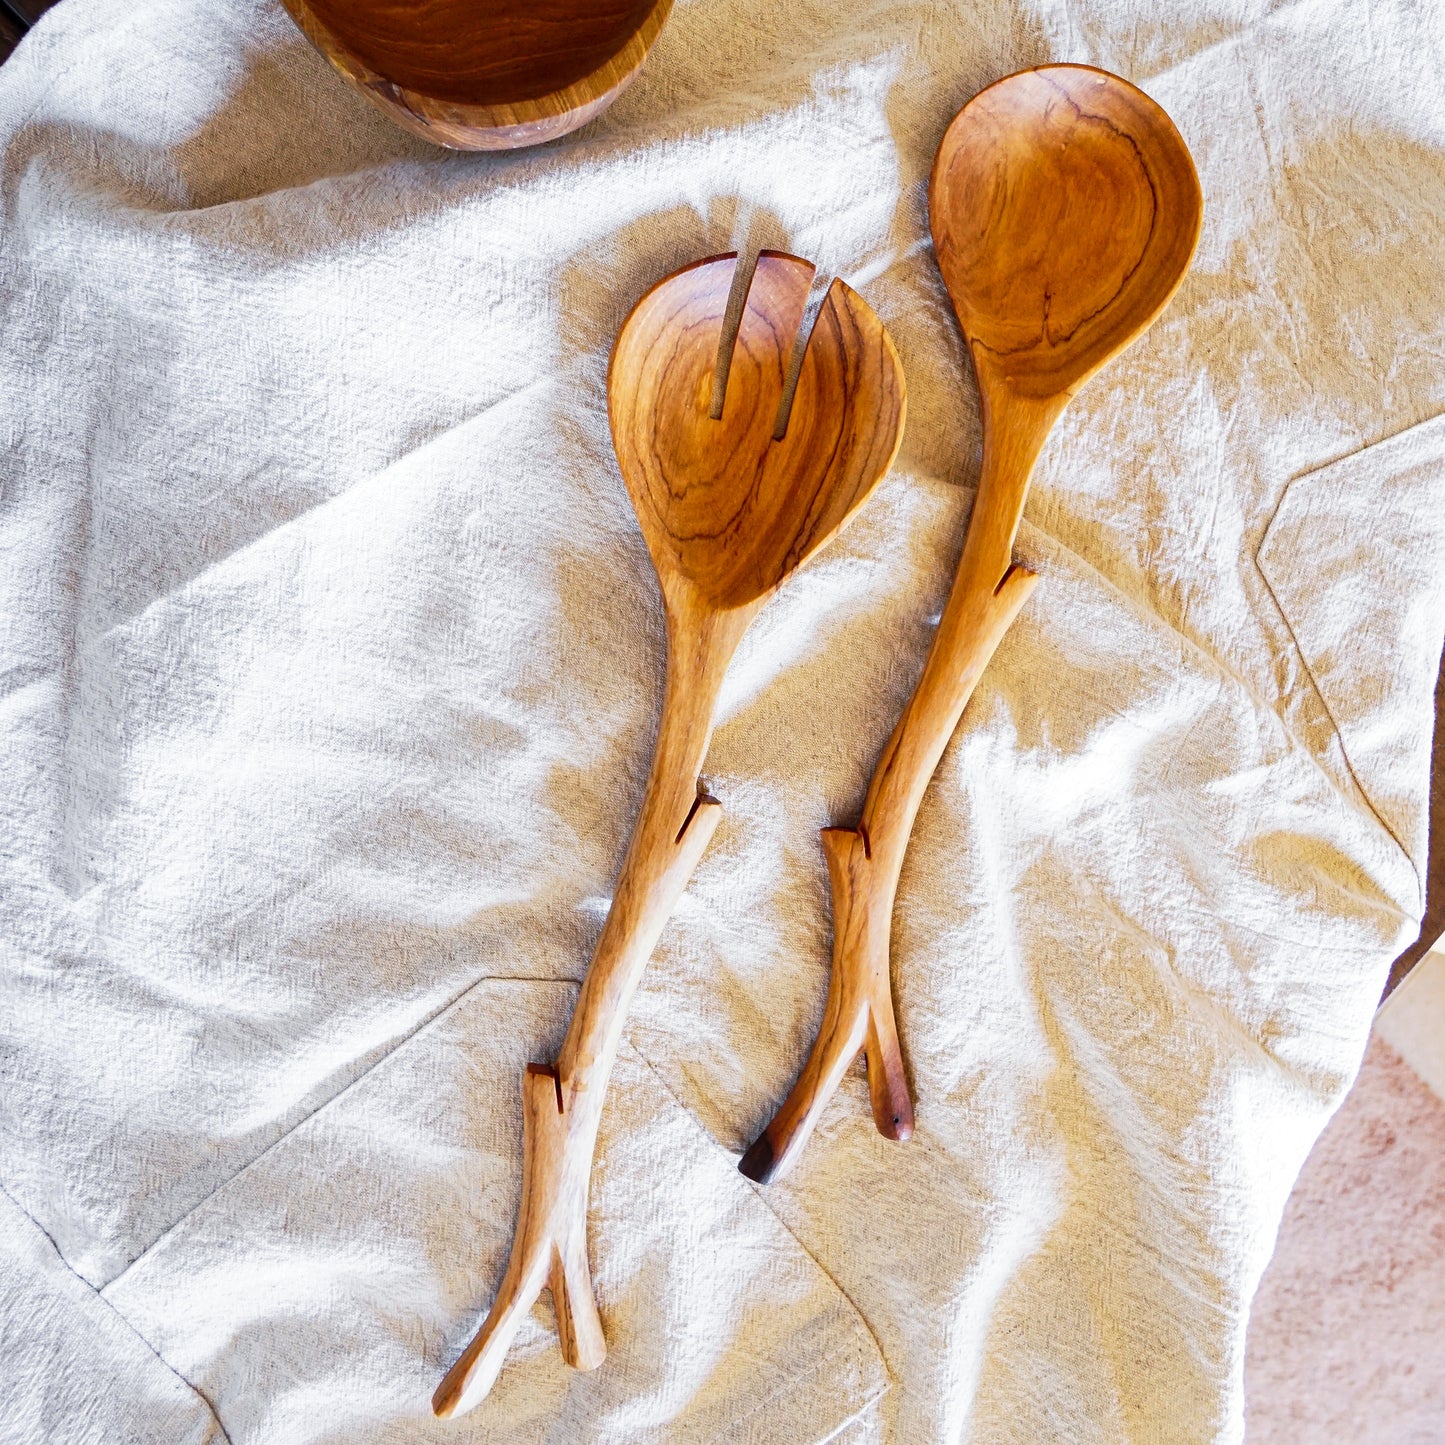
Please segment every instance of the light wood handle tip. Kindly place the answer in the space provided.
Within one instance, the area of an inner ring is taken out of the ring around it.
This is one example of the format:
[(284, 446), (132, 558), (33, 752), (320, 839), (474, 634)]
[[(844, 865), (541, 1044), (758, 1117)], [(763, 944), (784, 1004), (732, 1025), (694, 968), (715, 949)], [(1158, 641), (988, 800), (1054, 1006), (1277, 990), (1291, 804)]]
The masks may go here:
[(568, 1365), (587, 1371), (600, 1367), (606, 1356), (605, 1338), (593, 1293), (586, 1249), (586, 1205), (592, 1141), (588, 1121), (578, 1110), (566, 1111), (561, 1076), (552, 1065), (527, 1064), (523, 1077), (523, 1193), (515, 1240), (508, 1266), (482, 1328), (444, 1377), (432, 1398), (432, 1410), (438, 1418), (454, 1418), (480, 1405), (495, 1383), (520, 1324), (545, 1287), (552, 1293), (561, 1350)]

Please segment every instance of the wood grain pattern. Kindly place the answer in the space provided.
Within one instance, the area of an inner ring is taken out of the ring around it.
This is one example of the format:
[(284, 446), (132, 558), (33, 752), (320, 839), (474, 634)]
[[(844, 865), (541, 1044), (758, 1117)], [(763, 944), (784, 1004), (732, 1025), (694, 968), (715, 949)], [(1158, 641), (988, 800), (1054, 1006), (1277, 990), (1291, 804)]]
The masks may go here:
[(432, 1402), (438, 1415), (454, 1416), (478, 1404), (495, 1380), (519, 1321), (545, 1286), (553, 1291), (564, 1358), (582, 1369), (596, 1366), (605, 1353), (586, 1266), (587, 1188), (603, 1100), (630, 1002), (663, 925), (718, 824), (722, 806), (698, 785), (721, 681), (742, 633), (770, 594), (839, 530), (890, 467), (901, 437), (907, 403), (901, 367), (883, 325), (860, 297), (838, 280), (830, 288), (803, 354), (794, 401), (780, 436), (779, 411), (814, 268), (796, 257), (764, 252), (758, 261), (739, 323), (720, 416), (711, 415), (724, 318), (737, 264), (735, 256), (708, 259), (669, 278), (641, 299), (623, 327), (612, 358), (607, 391), (614, 446), (661, 585), (667, 623), (668, 677), (650, 777), (622, 872), (555, 1069), (532, 1066), (524, 1083), (524, 1194), (509, 1267), (482, 1329), (441, 1383)]
[(978, 492), (953, 587), (918, 685), (876, 768), (857, 828), (823, 834), (834, 899), (834, 958), (822, 1028), (795, 1087), (738, 1167), (761, 1183), (778, 1177), (792, 1164), (859, 1049), (865, 1052), (875, 1124), (891, 1140), (911, 1137), (913, 1116), (893, 1010), (888, 954), (892, 911), (909, 834), (926, 788), (983, 669), (1035, 585), (1034, 575), (1011, 559), (1032, 468), (1055, 421), (1082, 384), (1151, 324), (1183, 279), (1198, 240), (1203, 204), (1191, 157), (1170, 119), (1152, 100), (1120, 78), (1083, 66), (1050, 66), (1009, 76), (976, 96), (951, 123), (937, 154), (930, 184), (930, 211), (936, 254), (972, 356), (981, 396), (985, 448)]
[(542, 143), (570, 132), (600, 113), (636, 75), (668, 17), (673, 0), (541, 0), (523, 7), (496, 0), (431, 0), (423, 6), (403, 0), (283, 0), (299, 27), (350, 83), (406, 129), (440, 145), (459, 149), (500, 150)]

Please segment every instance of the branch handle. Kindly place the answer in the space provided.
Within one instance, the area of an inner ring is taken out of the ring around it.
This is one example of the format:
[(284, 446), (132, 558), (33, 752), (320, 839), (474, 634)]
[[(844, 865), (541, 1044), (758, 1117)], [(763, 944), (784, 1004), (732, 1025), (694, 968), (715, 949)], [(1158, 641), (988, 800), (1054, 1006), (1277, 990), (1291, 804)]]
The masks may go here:
[(788, 1098), (739, 1163), (740, 1172), (762, 1184), (780, 1178), (796, 1159), (856, 1055), (865, 1053), (875, 1125), (886, 1138), (902, 1141), (911, 1137), (914, 1121), (892, 1001), (889, 952), (892, 911), (909, 836), (923, 796), (980, 676), (1037, 582), (1036, 574), (1010, 559), (1034, 463), (1068, 397), (1035, 401), (989, 383), (988, 360), (975, 353), (984, 405), (984, 456), (979, 486), (953, 586), (918, 683), (876, 767), (857, 829), (825, 829), (822, 835), (833, 897), (834, 933), (832, 968), (822, 1024), (812, 1050)]
[(699, 788), (698, 776), (710, 739), (713, 709), (724, 671), (757, 605), (698, 619), (665, 585), (669, 622), (668, 680), (651, 773), (629, 850), (556, 1066), (529, 1065), (523, 1080), (523, 1192), (510, 1261), (483, 1326), (438, 1386), (432, 1401), (435, 1414), (448, 1419), (472, 1409), (490, 1392), (521, 1321), (545, 1288), (551, 1289), (564, 1359), (578, 1369), (594, 1369), (603, 1362), (607, 1350), (591, 1287), (586, 1228), (590, 1173), (607, 1084), (622, 1036), (627, 1011), (655, 942), (720, 821), (722, 806)]

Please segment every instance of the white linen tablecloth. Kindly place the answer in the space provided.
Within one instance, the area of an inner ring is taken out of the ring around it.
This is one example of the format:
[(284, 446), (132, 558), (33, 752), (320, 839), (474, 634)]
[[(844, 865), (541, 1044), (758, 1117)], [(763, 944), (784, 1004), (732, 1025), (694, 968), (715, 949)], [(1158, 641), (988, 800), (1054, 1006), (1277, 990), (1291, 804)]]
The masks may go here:
[[(1422, 905), (1431, 696), (1445, 624), (1445, 21), (1427, 0), (1008, 0), (774, 4), (769, 0), (682, 0), (636, 85), (594, 125), (556, 145), (504, 156), (447, 155), (401, 133), (340, 82), (274, 3), (239, 0), (63, 0), (0, 71), (0, 1434), (8, 1442), (859, 1442), (1239, 1440), (1245, 1319), (1293, 1178), (1357, 1067), (1389, 959), (1414, 936)], [(661, 603), (608, 441), (603, 376), (619, 322), (644, 288), (698, 256), (786, 247), (857, 286), (889, 325), (908, 373), (912, 415), (898, 464), (848, 532), (766, 607), (731, 670), (707, 773), (726, 815), (647, 973), (612, 1090), (592, 1189), (591, 1250), (611, 1354), (595, 1375), (563, 1367), (544, 1300), (489, 1401), (459, 1423), (434, 1422), (427, 1398), (496, 1289), (520, 1196), (519, 1070), (555, 1054), (632, 825), (661, 696)], [(1169, 110), (1196, 155), (1207, 212), (1195, 268), (1159, 325), (1079, 397), (1042, 459), (1017, 552), (1043, 580), (985, 676), (920, 813), (894, 926), (895, 989), (920, 1126), (906, 1147), (879, 1138), (855, 1074), (788, 1180), (758, 1190), (733, 1165), (790, 1085), (822, 1012), (830, 933), (819, 827), (854, 821), (875, 759), (920, 668), (970, 509), (979, 438), (974, 383), (927, 238), (926, 174), (947, 121), (984, 83), (1050, 58), (1092, 62), (1134, 78)]]

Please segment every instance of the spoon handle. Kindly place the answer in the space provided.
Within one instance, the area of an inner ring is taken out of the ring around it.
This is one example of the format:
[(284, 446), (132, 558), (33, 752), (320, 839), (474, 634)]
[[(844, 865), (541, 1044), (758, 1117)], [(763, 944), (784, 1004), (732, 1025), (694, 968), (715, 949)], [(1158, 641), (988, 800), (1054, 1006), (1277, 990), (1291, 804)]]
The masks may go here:
[(797, 1158), (833, 1093), (860, 1050), (865, 1053), (875, 1125), (886, 1138), (903, 1141), (913, 1133), (913, 1112), (893, 1011), (889, 951), (892, 909), (908, 840), (924, 793), (981, 674), (1036, 583), (1036, 575), (1010, 559), (1034, 463), (1067, 398), (1023, 399), (990, 378), (987, 360), (974, 355), (983, 398), (984, 452), (980, 481), (954, 584), (918, 683), (877, 764), (857, 829), (825, 829), (822, 838), (835, 907), (832, 970), (821, 1028), (808, 1059), (786, 1101), (740, 1162), (740, 1171), (762, 1184), (781, 1177)]
[(668, 597), (669, 639), (668, 680), (649, 781), (621, 873), (556, 1066), (529, 1065), (523, 1080), (523, 1184), (520, 1208), (509, 1265), (482, 1327), (440, 1383), (431, 1402), (438, 1417), (454, 1417), (481, 1403), (495, 1381), (517, 1329), (544, 1287), (552, 1292), (562, 1352), (567, 1364), (590, 1371), (604, 1362), (606, 1346), (591, 1287), (586, 1230), (590, 1172), (607, 1083), (623, 1034), (627, 1009), (659, 935), (718, 824), (722, 806), (699, 789), (698, 775), (708, 747), (716, 698), (726, 666), (757, 605), (721, 612), (704, 612), (683, 595)]

